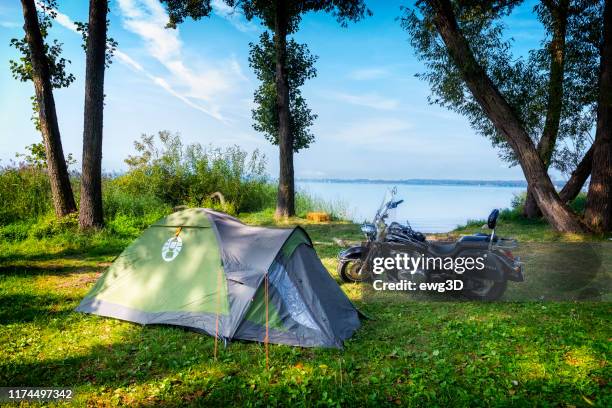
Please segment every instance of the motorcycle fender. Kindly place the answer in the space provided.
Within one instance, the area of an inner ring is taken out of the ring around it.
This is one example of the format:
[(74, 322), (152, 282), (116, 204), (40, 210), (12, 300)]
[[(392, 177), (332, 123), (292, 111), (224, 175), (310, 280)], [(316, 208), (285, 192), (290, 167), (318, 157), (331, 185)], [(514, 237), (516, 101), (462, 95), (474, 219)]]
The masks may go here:
[(474, 270), (466, 271), (465, 276), (483, 279), (488, 279), (500, 282), (506, 280), (520, 282), (524, 281), (523, 270), (523, 265), (519, 262), (512, 262), (504, 257), (496, 254), (488, 252), (484, 269), (480, 270)]
[(363, 254), (365, 253), (366, 249), (365, 247), (360, 245), (361, 246), (356, 246), (350, 247), (344, 250), (339, 253), (339, 259), (341, 260), (356, 259), (361, 259)]
[(473, 269), (467, 270), (462, 274), (464, 277), (471, 278), (492, 280), (498, 282), (502, 282), (508, 279), (505, 272), (508, 268), (505, 266), (503, 261), (497, 255), (490, 253), (485, 254), (474, 251), (463, 251), (455, 257), (464, 257), (468, 256), (473, 258), (485, 256), (484, 267), (483, 269)]
[(504, 278), (504, 273), (498, 269), (494, 267), (492, 267), (487, 264), (483, 270), (474, 270), (466, 271), (463, 276), (471, 278), (492, 280), (498, 282), (502, 282), (507, 279)]

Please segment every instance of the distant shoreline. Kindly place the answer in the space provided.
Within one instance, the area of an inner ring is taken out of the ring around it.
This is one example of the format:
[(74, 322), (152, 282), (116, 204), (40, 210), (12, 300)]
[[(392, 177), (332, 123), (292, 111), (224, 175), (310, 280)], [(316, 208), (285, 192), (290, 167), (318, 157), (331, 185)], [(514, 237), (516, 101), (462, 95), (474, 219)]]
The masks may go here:
[[(297, 178), (296, 182), (308, 182), (346, 184), (386, 184), (409, 185), (428, 185), (451, 186), (480, 186), (503, 187), (514, 187), (527, 188), (527, 182), (523, 180), (465, 180), (443, 179), (404, 179), (396, 180), (374, 179), (347, 179), (327, 178), (323, 179), (309, 178)], [(553, 181), (554, 185), (559, 188), (565, 183), (561, 181)]]

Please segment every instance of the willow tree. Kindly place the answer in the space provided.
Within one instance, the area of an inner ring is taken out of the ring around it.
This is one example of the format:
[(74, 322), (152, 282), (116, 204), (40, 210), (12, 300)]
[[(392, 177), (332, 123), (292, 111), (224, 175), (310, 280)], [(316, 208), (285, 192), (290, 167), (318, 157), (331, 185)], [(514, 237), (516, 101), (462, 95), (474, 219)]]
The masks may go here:
[(21, 39), (12, 39), (10, 44), (23, 54), (18, 61), (10, 60), (11, 70), (14, 77), (24, 82), (32, 81), (34, 85), (35, 95), (33, 102), (35, 116), (34, 121), (37, 129), (41, 132), (44, 146), (47, 170), (50, 182), (53, 203), (56, 216), (61, 217), (76, 211), (76, 205), (70, 181), (67, 164), (64, 156), (54, 98), (53, 89), (67, 87), (75, 80), (74, 76), (66, 71), (66, 65), (70, 62), (61, 56), (62, 44), (56, 40), (51, 43), (45, 41), (56, 14), (56, 0), (48, 0), (37, 2), (40, 8), (38, 11), (34, 0), (22, 0), (25, 37)]
[[(422, 16), (421, 24), (432, 28), (433, 35), (429, 36), (430, 41), (443, 41), (443, 51), (463, 86), (462, 91), (469, 93), (475, 102), (474, 106), (482, 112), (480, 116), (490, 125), (506, 144), (521, 167), (540, 209), (553, 228), (565, 232), (583, 232), (586, 228), (578, 218), (560, 198), (555, 189), (548, 174), (547, 169), (529, 133), (526, 123), (500, 89), (500, 84), (495, 82), (487, 69), (486, 60), (481, 59), (474, 51), (474, 43), (468, 39), (465, 33), (466, 22), (474, 21), (472, 15), (486, 17), (477, 19), (488, 23), (499, 15), (507, 12), (508, 8), (519, 2), (510, 0), (495, 2), (477, 0), (454, 3), (449, 0), (424, 0), (416, 3)], [(466, 13), (463, 19), (457, 19), (456, 13)], [(474, 36), (473, 41), (483, 40), (481, 36)], [(529, 83), (529, 78), (523, 75), (522, 81)]]
[[(590, 174), (592, 151), (589, 146), (592, 142), (591, 131), (595, 122), (598, 90), (597, 81), (602, 2), (587, 0), (543, 0), (534, 7), (535, 15), (542, 25), (545, 33), (539, 46), (532, 49), (525, 55), (514, 55), (512, 41), (505, 37), (503, 19), (523, 0), (480, 1), (480, 0), (449, 2), (457, 27), (482, 70), (510, 108), (524, 130), (536, 146), (536, 150), (546, 169), (553, 167), (572, 176), (561, 193), (561, 201), (567, 202), (576, 196)], [(418, 75), (430, 84), (432, 92), (430, 101), (455, 111), (468, 119), (475, 130), (490, 139), (499, 152), (501, 158), (512, 166), (520, 164), (516, 152), (501, 128), (494, 123), (466, 82), (461, 64), (456, 64), (450, 49), (438, 31), (433, 3), (420, 1), (415, 8), (407, 9), (401, 23), (409, 33), (418, 57), (426, 63), (427, 71)], [(526, 216), (531, 217), (541, 215), (530, 185), (524, 209)]]
[[(350, 22), (359, 20), (371, 13), (362, 0), (224, 0), (227, 5), (242, 11), (248, 20), (256, 18), (273, 33), (273, 40), (275, 56), (275, 73), (274, 82), (276, 90), (276, 113), (278, 126), (279, 164), (280, 169), (276, 211), (277, 217), (288, 217), (295, 214), (295, 192), (293, 166), (294, 143), (291, 128), (291, 108), (290, 83), (287, 69), (288, 37), (297, 32), (303, 15), (310, 12), (324, 12), (332, 14), (343, 28)], [(212, 9), (210, 0), (162, 0), (168, 10), (170, 18), (169, 26), (174, 27), (188, 17), (196, 20), (210, 15)]]

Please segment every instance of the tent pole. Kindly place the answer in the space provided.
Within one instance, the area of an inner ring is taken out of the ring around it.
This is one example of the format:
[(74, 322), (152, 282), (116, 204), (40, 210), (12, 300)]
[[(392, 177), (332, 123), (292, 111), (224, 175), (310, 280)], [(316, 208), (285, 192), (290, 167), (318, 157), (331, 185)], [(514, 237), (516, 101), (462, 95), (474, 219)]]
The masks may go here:
[(215, 362), (217, 359), (218, 342), (219, 328), (219, 311), (220, 307), (221, 277), (221, 270), (219, 269), (218, 277), (217, 282), (217, 294), (216, 317), (215, 329), (214, 352), (214, 356)]
[(265, 346), (266, 366), (267, 371), (269, 368), (269, 325), (269, 292), (268, 285), (269, 287), (268, 272), (265, 275), (265, 298), (266, 320), (266, 333), (264, 341)]

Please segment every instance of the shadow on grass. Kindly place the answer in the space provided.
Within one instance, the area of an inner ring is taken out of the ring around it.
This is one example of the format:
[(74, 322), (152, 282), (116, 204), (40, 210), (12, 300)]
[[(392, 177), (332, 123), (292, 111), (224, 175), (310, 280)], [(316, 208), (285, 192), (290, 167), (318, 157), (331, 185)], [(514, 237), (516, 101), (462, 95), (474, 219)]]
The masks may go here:
[[(136, 383), (142, 383), (155, 378), (160, 378), (179, 370), (210, 360), (212, 355), (212, 341), (198, 341), (195, 337), (200, 335), (176, 328), (162, 327), (148, 327), (136, 333), (128, 339), (108, 344), (96, 344), (84, 353), (35, 361), (3, 362), (0, 366), (0, 384), (17, 386), (52, 386), (75, 387), (86, 385), (92, 385), (116, 388)], [(191, 345), (187, 351), (178, 347), (180, 336), (189, 337)], [(195, 345), (200, 346), (196, 357), (193, 351)]]
[(60, 266), (59, 264), (43, 265), (40, 266), (36, 265), (21, 265), (18, 264), (14, 265), (10, 265), (0, 266), (0, 275), (17, 276), (29, 276), (46, 275), (63, 276), (71, 274), (86, 274), (103, 271), (106, 267), (102, 265), (86, 266), (73, 265), (75, 266)]
[(76, 248), (66, 248), (59, 251), (49, 252), (15, 253), (0, 255), (0, 264), (9, 264), (16, 261), (41, 261), (52, 260), (62, 258), (81, 258), (85, 257), (89, 258), (115, 256), (119, 255), (128, 244), (122, 243), (113, 243), (106, 245), (87, 245)]
[(66, 307), (67, 303), (71, 305), (79, 299), (77, 297), (65, 296), (53, 294), (11, 294), (0, 296), (0, 325), (5, 325), (15, 323), (27, 323), (36, 320), (44, 321), (59, 317), (63, 317), (72, 312), (72, 308)]

